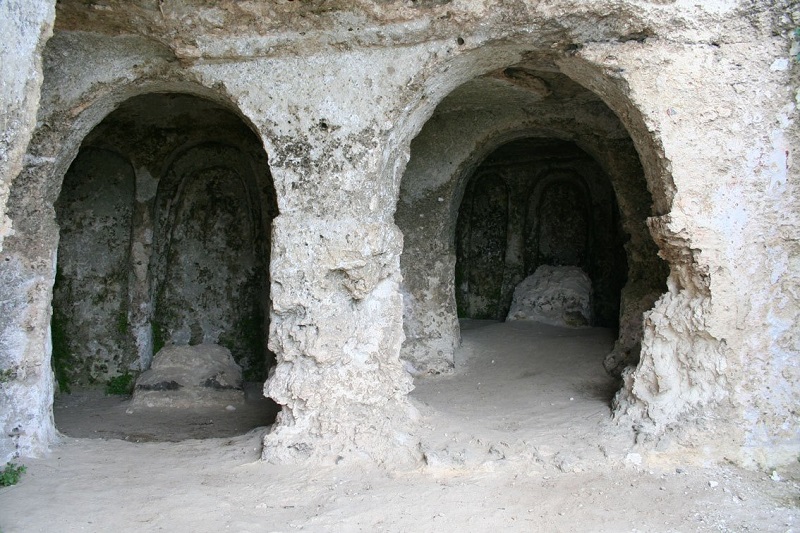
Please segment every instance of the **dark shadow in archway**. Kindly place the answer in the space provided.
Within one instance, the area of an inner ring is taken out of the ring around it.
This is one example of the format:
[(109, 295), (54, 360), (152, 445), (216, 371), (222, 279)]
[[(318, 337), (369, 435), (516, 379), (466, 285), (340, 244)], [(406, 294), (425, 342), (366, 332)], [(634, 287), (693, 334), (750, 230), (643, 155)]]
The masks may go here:
[(506, 320), (516, 286), (543, 265), (579, 267), (591, 281), (591, 319), (588, 325), (614, 328), (618, 327), (620, 291), (627, 278), (627, 267), (623, 245), (625, 238), (619, 223), (619, 213), (610, 181), (596, 162), (572, 142), (550, 139), (524, 138), (501, 145), (484, 160), (469, 179), (459, 211), (455, 240), (456, 251), (455, 292), (459, 318)]
[[(258, 138), (239, 116), (218, 104), (187, 94), (153, 94), (131, 98), (110, 114), (85, 139), (77, 157), (66, 174), (56, 208), (60, 237), (52, 319), (53, 364), (60, 388), (54, 411), (59, 430), (72, 436), (111, 436), (144, 440), (172, 440), (237, 434), (272, 423), (279, 408), (260, 391), (275, 357), (266, 347), (269, 324), (269, 262), (271, 221), (277, 214), (277, 203), (266, 155)], [(242, 375), (242, 403), (205, 407), (163, 408), (130, 414), (125, 397), (142, 371), (149, 369), (155, 357), (164, 346), (214, 344), (229, 350)]]

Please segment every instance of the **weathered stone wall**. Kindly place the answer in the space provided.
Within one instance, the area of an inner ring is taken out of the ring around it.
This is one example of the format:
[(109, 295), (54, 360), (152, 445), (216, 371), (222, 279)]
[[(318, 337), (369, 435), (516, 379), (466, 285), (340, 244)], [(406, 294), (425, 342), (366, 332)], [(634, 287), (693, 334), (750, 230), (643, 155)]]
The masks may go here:
[[(716, 457), (726, 456), (745, 463), (763, 465), (796, 457), (799, 433), (795, 409), (798, 378), (796, 362), (798, 303), (790, 294), (797, 275), (791, 271), (793, 245), (785, 246), (785, 230), (796, 225), (797, 209), (793, 186), (797, 175), (792, 163), (795, 106), (790, 95), (796, 92), (796, 60), (788, 58), (790, 43), (786, 30), (767, 25), (778, 35), (744, 43), (725, 43), (714, 46), (677, 44), (657, 50), (651, 43), (641, 46), (656, 56), (630, 58), (628, 82), (632, 99), (643, 112), (649, 129), (660, 139), (674, 187), (671, 210), (647, 221), (663, 256), (670, 264), (669, 290), (646, 315), (641, 364), (626, 371), (626, 384), (618, 399), (618, 414), (646, 434), (663, 436), (663, 449), (684, 449), (714, 433), (718, 437), (705, 451)], [(606, 57), (610, 49), (600, 45), (586, 58)], [(693, 78), (705, 74), (690, 85), (667, 81)]]
[(61, 390), (70, 390), (71, 385), (82, 385), (96, 381), (102, 383), (134, 364), (138, 367), (137, 354), (129, 326), (129, 282), (131, 239), (135, 193), (135, 175), (130, 162), (119, 154), (105, 150), (86, 148), (77, 157), (65, 175), (61, 193), (55, 206), (60, 232), (56, 275), (53, 293), (51, 331), (53, 344), (52, 363)]
[[(619, 423), (634, 426), (648, 444), (759, 465), (796, 458), (800, 443), (796, 407), (798, 394), (797, 173), (791, 158), (798, 141), (795, 120), (797, 64), (789, 52), (800, 15), (789, 2), (694, 2), (574, 1), (454, 3), (355, 2), (213, 3), (105, 1), (102, 5), (62, 0), (57, 11), (57, 36), (49, 42), (37, 126), (22, 173), (14, 180), (7, 209), (15, 234), (5, 238), (1, 273), (4, 308), (0, 330), (3, 368), (28, 369), (3, 388), (2, 455), (41, 453), (53, 439), (49, 328), (58, 236), (54, 208), (64, 175), (91, 129), (129, 97), (156, 91), (200, 95), (238, 113), (266, 146), (280, 214), (272, 223), (270, 345), (278, 361), (266, 389), (284, 408), (265, 444), (265, 458), (278, 461), (366, 456), (376, 460), (415, 459), (414, 415), (405, 398), (412, 384), (399, 355), (417, 372), (448, 370), (458, 335), (454, 290), (454, 226), (468, 176), (498, 146), (523, 136), (571, 140), (593, 158), (612, 182), (625, 234), (628, 281), (621, 294), (620, 339), (608, 368), (626, 371), (615, 410)], [(670, 267), (665, 287), (656, 251)]]
[[(30, 279), (25, 272), (26, 266), (17, 258), (4, 254), (4, 239), (13, 232), (13, 220), (8, 207), (11, 188), (23, 165), (24, 156), (35, 127), (42, 77), (42, 51), (51, 33), (55, 12), (55, 0), (32, 2), (25, 0), (8, 0), (0, 3), (0, 30), (3, 36), (3, 44), (0, 48), (0, 114), (2, 121), (0, 132), (0, 258), (0, 368), (0, 461), (19, 453), (27, 455), (41, 453), (55, 438), (52, 416), (53, 381), (49, 366), (40, 364), (49, 335), (47, 324), (41, 320), (48, 310), (41, 305), (28, 309), (28, 299), (47, 301), (47, 281)], [(38, 329), (38, 335), (30, 337), (26, 332), (27, 328)]]
[(3, 240), (12, 230), (11, 221), (6, 214), (6, 206), (13, 180), (21, 170), (24, 155), (34, 127), (42, 80), (41, 59), (43, 48), (51, 34), (55, 12), (55, 0), (31, 2), (24, 0), (6, 0), (0, 6), (0, 32), (3, 36), (4, 43), (0, 50), (0, 113), (2, 117), (2, 133), (0, 137), (0, 253), (3, 248)]

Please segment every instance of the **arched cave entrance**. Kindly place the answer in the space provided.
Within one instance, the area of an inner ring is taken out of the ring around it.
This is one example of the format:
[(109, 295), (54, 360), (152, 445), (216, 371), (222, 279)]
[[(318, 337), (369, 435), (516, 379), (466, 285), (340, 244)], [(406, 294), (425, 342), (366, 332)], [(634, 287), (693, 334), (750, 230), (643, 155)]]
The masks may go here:
[[(265, 345), (269, 326), (269, 264), (271, 220), (277, 215), (277, 202), (267, 160), (260, 141), (240, 117), (217, 103), (188, 94), (150, 93), (125, 101), (88, 134), (66, 175), (55, 209), (60, 231), (52, 321), (53, 365), (60, 390), (92, 395), (93, 401), (79, 400), (85, 409), (95, 408), (110, 416), (102, 435), (134, 433), (158, 440), (232, 434), (271, 423), (278, 409), (259, 392), (274, 358)], [(153, 394), (173, 395), (142, 413), (98, 393), (129, 393), (142, 372), (150, 369), (163, 347), (214, 346), (218, 358), (227, 350), (235, 364), (219, 369), (230, 360), (201, 363), (207, 355), (188, 351), (182, 355), (186, 369), (169, 368), (163, 378), (138, 383), (137, 388)], [(199, 407), (213, 408), (213, 401), (177, 397), (196, 385), (228, 394), (222, 405), (239, 396), (252, 400), (229, 406), (228, 415), (211, 417)], [(62, 396), (54, 408), (60, 430), (75, 436), (86, 436), (87, 429), (74, 420), (76, 398)], [(165, 414), (172, 405), (182, 407), (181, 414), (163, 424), (131, 429), (138, 419), (152, 419), (156, 411)], [(208, 364), (217, 373), (191, 386), (180, 381), (179, 375), (193, 375), (193, 365)], [(113, 417), (126, 410), (136, 416)], [(193, 426), (192, 415), (205, 420)], [(236, 374), (233, 384), (224, 372)], [(178, 429), (176, 420), (186, 421)]]
[[(571, 424), (577, 411), (609, 418), (609, 402), (620, 385), (619, 374), (638, 362), (643, 314), (666, 289), (667, 270), (648, 231), (645, 220), (653, 214), (653, 202), (632, 137), (615, 114), (600, 97), (561, 72), (552, 59), (531, 54), (525, 62), (481, 75), (455, 88), (440, 102), (411, 145), (411, 156), (401, 183), (396, 220), (404, 235), (403, 272), (405, 342), (401, 353), (410, 371), (419, 377), (455, 371), (455, 380), (419, 379), (413, 395), (425, 403), (448, 399), (440, 408), (474, 422), (484, 417), (487, 427), (497, 427), (496, 412), (521, 414), (519, 420), (502, 425), (520, 427)], [(592, 283), (591, 309), (583, 323), (557, 327), (528, 320), (503, 321), (508, 314), (515, 288), (539, 267), (579, 267)], [(458, 390), (475, 391), (465, 398)]]

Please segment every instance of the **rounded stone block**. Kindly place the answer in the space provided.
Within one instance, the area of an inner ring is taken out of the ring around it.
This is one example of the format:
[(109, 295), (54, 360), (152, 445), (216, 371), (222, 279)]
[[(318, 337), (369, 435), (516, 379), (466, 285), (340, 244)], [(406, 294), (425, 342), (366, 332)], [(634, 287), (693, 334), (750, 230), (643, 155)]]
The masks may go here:
[(511, 307), (507, 320), (530, 320), (551, 325), (572, 327), (589, 326), (591, 322), (591, 305), (592, 285), (588, 276), (581, 268), (568, 266), (562, 267), (543, 265), (537, 269), (535, 273), (521, 282), (515, 290)]
[(160, 407), (185, 408), (224, 406), (234, 403), (243, 403), (245, 398), (242, 386), (242, 372), (228, 349), (214, 344), (202, 344), (194, 346), (167, 345), (155, 355), (151, 368), (142, 374), (136, 383), (131, 409)]

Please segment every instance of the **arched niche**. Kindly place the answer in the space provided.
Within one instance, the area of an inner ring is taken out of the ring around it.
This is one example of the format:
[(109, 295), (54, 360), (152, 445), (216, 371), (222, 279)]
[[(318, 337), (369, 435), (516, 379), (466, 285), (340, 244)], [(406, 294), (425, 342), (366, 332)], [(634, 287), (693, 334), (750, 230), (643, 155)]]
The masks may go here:
[(509, 310), (515, 286), (543, 265), (578, 267), (587, 273), (593, 285), (593, 324), (614, 327), (618, 324), (620, 292), (626, 278), (622, 231), (619, 225), (618, 209), (609, 179), (593, 159), (573, 143), (556, 139), (523, 138), (501, 145), (488, 155), (469, 178), (458, 213), (455, 234), (456, 261), (455, 282), (459, 317), (466, 318), (504, 320)]
[(456, 249), (457, 258), (455, 275), (456, 293), (456, 300), (460, 316), (468, 316), (474, 318), (501, 319), (502, 310), (501, 304), (507, 243), (509, 199), (508, 188), (499, 174), (489, 172), (475, 177), (468, 187), (458, 219)]
[(135, 174), (129, 160), (114, 151), (86, 146), (79, 154), (65, 175), (60, 196), (55, 206), (56, 218), (60, 228), (57, 269), (53, 292), (52, 345), (53, 366), (57, 380), (62, 389), (68, 390), (73, 386), (82, 387), (104, 382), (110, 376), (118, 375), (137, 363), (133, 338), (128, 324), (129, 302), (130, 249), (135, 197)]
[[(266, 155), (258, 138), (237, 114), (212, 101), (183, 93), (150, 93), (125, 100), (87, 135), (67, 176), (57, 206), (62, 244), (58, 258), (53, 320), (54, 366), (66, 378), (61, 388), (99, 386), (121, 375), (135, 375), (148, 368), (154, 354), (166, 343), (219, 343), (229, 348), (245, 370), (245, 379), (262, 382), (274, 359), (265, 347), (268, 327), (270, 225), (278, 210)], [(91, 286), (76, 293), (75, 272), (86, 264), (93, 277), (83, 276)], [(73, 323), (105, 328), (100, 336), (87, 326), (70, 327)], [(96, 345), (99, 336), (108, 348), (88, 349)], [(113, 268), (103, 266), (113, 256)]]
[[(259, 186), (259, 164), (235, 147), (210, 141), (188, 149), (172, 162), (160, 184), (156, 202), (155, 252), (151, 260), (154, 277), (154, 311), (152, 324), (154, 352), (167, 344), (186, 344), (217, 343), (229, 349), (250, 381), (263, 381), (275, 358), (267, 351), (269, 284), (269, 223), (275, 212), (274, 195), (268, 183)], [(260, 171), (269, 176), (263, 160)]]

